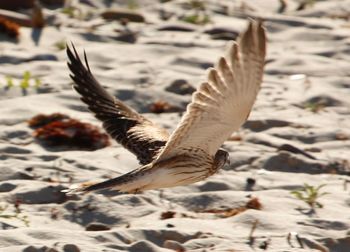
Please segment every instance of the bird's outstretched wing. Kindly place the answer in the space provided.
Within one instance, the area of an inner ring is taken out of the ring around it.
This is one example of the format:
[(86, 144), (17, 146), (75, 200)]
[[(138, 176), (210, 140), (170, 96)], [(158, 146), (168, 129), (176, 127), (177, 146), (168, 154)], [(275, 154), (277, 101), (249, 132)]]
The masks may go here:
[(141, 164), (147, 164), (155, 159), (159, 151), (165, 144), (169, 136), (168, 132), (164, 129), (157, 126), (150, 121), (122, 102), (109, 94), (105, 90), (93, 76), (90, 69), (85, 52), (84, 53), (85, 67), (80, 59), (73, 44), (72, 45), (74, 52), (67, 45), (67, 54), (69, 59), (68, 66), (71, 72), (70, 76), (75, 83), (73, 87), (81, 96), (81, 100), (88, 105), (89, 110), (93, 112), (97, 118), (103, 122), (103, 127), (109, 134), (113, 138), (127, 149), (137, 156)]
[(170, 137), (166, 145), (157, 158), (156, 162), (164, 160), (180, 154), (190, 149), (197, 148), (203, 150), (213, 156), (225, 140), (245, 122), (251, 110), (261, 85), (263, 73), (266, 48), (266, 42), (265, 31), (260, 22), (251, 21), (248, 28), (239, 39), (238, 43), (232, 43), (229, 47), (227, 57), (221, 57), (214, 68), (209, 69), (207, 81), (201, 84), (199, 88), (192, 96), (192, 102), (188, 105), (187, 110), (177, 127)]

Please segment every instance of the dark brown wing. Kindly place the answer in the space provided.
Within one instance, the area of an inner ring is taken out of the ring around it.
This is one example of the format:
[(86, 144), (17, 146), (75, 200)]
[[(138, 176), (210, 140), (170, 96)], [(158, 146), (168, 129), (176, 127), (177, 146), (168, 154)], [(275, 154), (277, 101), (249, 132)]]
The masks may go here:
[(72, 87), (82, 96), (81, 100), (88, 105), (89, 110), (93, 112), (97, 118), (103, 122), (103, 126), (109, 135), (131, 152), (136, 155), (141, 164), (147, 164), (154, 160), (160, 150), (165, 144), (169, 136), (168, 132), (164, 129), (157, 126), (134, 110), (106, 92), (105, 90), (93, 76), (90, 69), (85, 52), (84, 56), (86, 67), (81, 61), (73, 44), (72, 45), (74, 52), (67, 46), (67, 54), (69, 59), (68, 66), (71, 72), (70, 76), (75, 83)]

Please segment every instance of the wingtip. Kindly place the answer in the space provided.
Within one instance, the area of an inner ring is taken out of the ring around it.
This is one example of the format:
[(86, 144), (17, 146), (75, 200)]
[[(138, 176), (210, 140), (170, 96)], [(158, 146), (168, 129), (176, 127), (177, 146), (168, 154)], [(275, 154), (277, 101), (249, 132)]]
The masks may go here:
[[(79, 56), (78, 58), (77, 53), (74, 45), (72, 41), (70, 41), (70, 46), (68, 42), (66, 44), (66, 52), (69, 60), (68, 64), (71, 63), (75, 62), (75, 61), (79, 60)], [(73, 52), (74, 50), (74, 54)]]
[(254, 27), (263, 27), (263, 22), (265, 21), (261, 18), (251, 18), (247, 19), (249, 20), (249, 26)]
[(89, 72), (91, 72), (89, 64), (87, 59), (87, 55), (85, 49), (84, 52), (84, 60), (87, 68)]
[(237, 41), (237, 43), (240, 47), (240, 51), (246, 51), (251, 50), (252, 47), (256, 48), (256, 53), (258, 53), (263, 57), (265, 57), (266, 53), (266, 30), (263, 24), (263, 19), (259, 18), (258, 19), (254, 19), (250, 18), (248, 26), (247, 29), (243, 32), (242, 32)]
[(251, 29), (248, 28), (248, 29), (245, 33), (247, 37), (249, 37), (254, 38), (250, 40), (254, 43), (259, 45), (258, 46), (260, 54), (265, 56), (266, 52), (266, 29), (264, 26), (263, 22), (264, 20), (260, 18), (257, 19), (251, 19), (250, 21), (250, 25)]
[(67, 53), (70, 52), (71, 52), (71, 47), (74, 48), (75, 48), (74, 43), (71, 41), (67, 42), (66, 43), (66, 49)]
[(253, 18), (249, 18), (249, 22), (247, 27), (239, 36), (236, 40), (230, 40), (226, 46), (226, 50), (228, 53), (236, 51), (238, 48), (238, 44), (242, 44), (241, 43), (240, 41), (244, 40), (244, 37), (248, 37), (253, 36), (251, 37), (257, 36), (254, 34), (257, 34), (259, 39), (265, 41), (266, 37), (266, 29), (263, 24), (264, 20), (260, 18), (255, 19)]

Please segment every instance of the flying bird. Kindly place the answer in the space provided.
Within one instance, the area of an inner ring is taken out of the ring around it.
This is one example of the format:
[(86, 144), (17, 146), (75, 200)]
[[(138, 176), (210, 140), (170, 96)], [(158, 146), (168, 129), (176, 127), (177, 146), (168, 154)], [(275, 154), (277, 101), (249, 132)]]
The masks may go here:
[(229, 154), (220, 147), (226, 139), (246, 121), (252, 108), (261, 85), (266, 51), (266, 42), (265, 31), (260, 22), (250, 21), (248, 29), (238, 38), (238, 42), (230, 41), (225, 57), (220, 57), (215, 67), (208, 69), (207, 78), (192, 95), (192, 100), (177, 127), (171, 135), (164, 129), (158, 126), (107, 92), (94, 77), (90, 69), (85, 51), (84, 56), (85, 66), (81, 60), (73, 44), (71, 49), (67, 45), (68, 65), (71, 72), (70, 76), (74, 82), (73, 88), (81, 95), (81, 99), (102, 123), (104, 128), (108, 134), (137, 157), (141, 166), (123, 175), (97, 183), (84, 183), (65, 190), (68, 195), (77, 194), (108, 188), (122, 192), (135, 193), (147, 190), (185, 185), (200, 181), (216, 173), (228, 160)]

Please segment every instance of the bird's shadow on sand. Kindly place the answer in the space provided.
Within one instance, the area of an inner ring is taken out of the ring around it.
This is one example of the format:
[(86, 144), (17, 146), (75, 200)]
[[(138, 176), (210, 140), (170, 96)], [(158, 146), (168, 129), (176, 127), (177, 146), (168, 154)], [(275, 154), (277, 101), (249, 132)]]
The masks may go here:
[(119, 218), (114, 217), (106, 214), (101, 211), (98, 210), (98, 206), (97, 206), (92, 202), (94, 201), (91, 197), (90, 199), (84, 202), (85, 203), (79, 202), (71, 201), (66, 204), (65, 203), (65, 207), (71, 214), (65, 218), (69, 219), (69, 221), (74, 222), (81, 225), (85, 227), (87, 225), (90, 223), (95, 222), (111, 225), (118, 223), (120, 223), (122, 220)]

